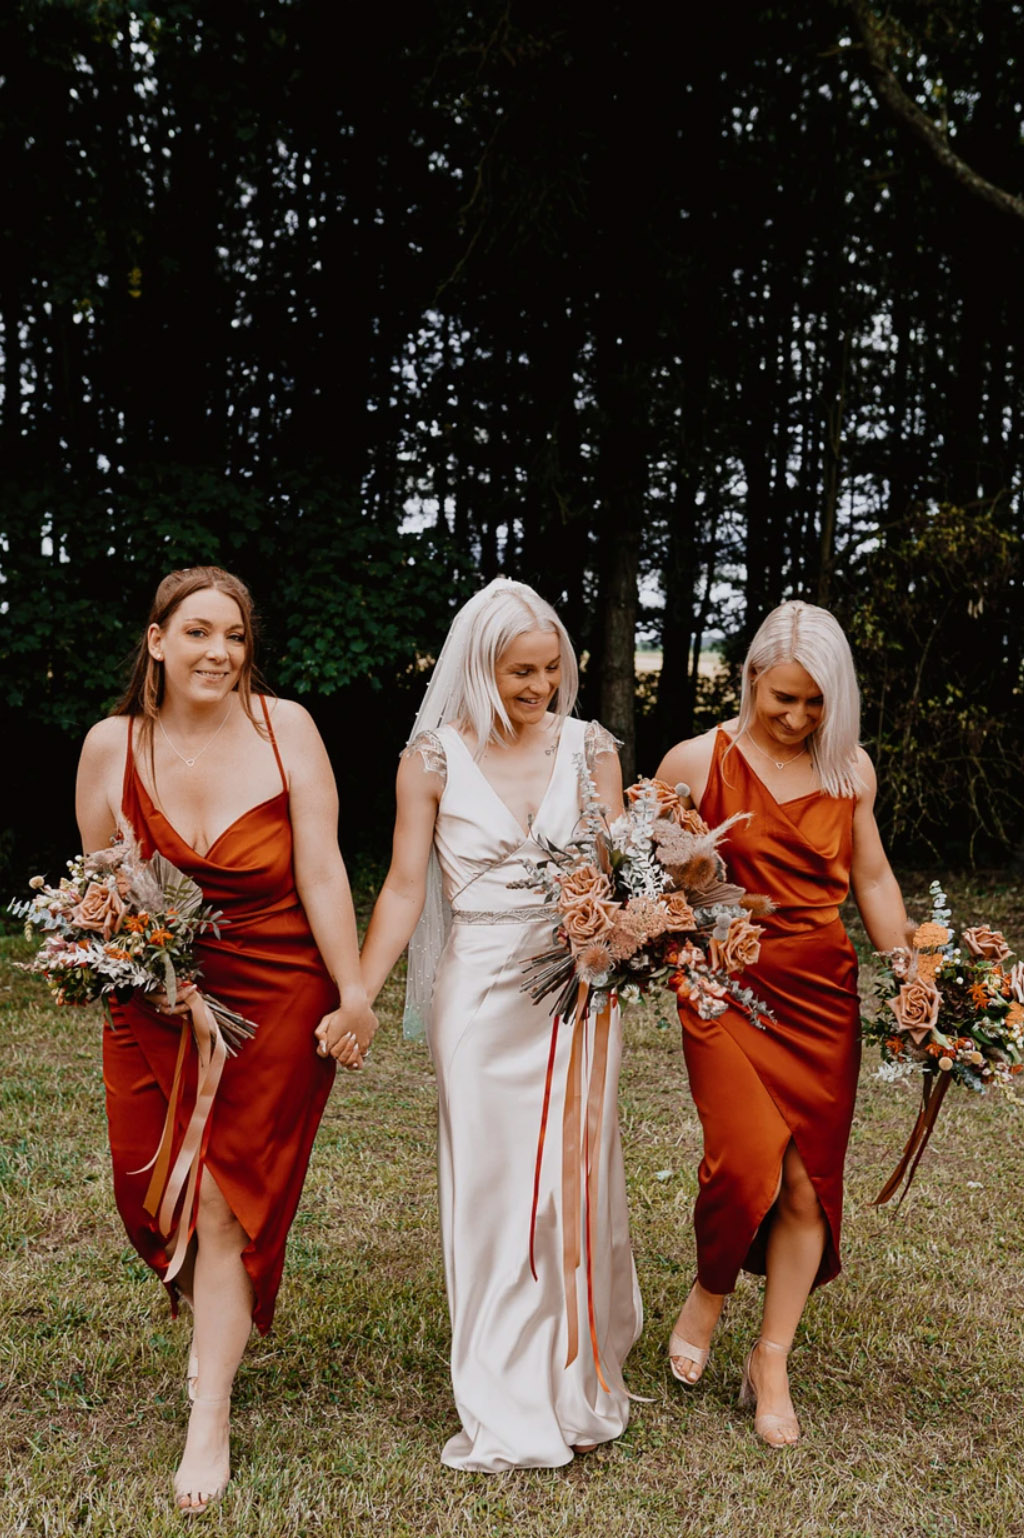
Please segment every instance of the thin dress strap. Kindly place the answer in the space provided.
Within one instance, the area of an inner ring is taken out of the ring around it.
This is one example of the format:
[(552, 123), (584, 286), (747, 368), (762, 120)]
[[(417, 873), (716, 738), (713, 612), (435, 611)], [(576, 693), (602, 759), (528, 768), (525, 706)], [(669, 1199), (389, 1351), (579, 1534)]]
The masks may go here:
[(265, 695), (260, 694), (259, 697), (262, 707), (270, 739), (281, 776), (283, 788), (287, 792), (289, 788), (287, 779), (273, 729)]
[(134, 773), (133, 732), (134, 719), (129, 714), (125, 765), (123, 778), (121, 803), (123, 808), (125, 807), (131, 786)]

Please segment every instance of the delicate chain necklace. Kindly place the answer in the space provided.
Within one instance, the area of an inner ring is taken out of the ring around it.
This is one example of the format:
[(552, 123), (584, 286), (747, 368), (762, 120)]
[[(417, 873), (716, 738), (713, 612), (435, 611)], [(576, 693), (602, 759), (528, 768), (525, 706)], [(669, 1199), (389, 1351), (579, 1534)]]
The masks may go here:
[(168, 745), (175, 754), (187, 767), (192, 768), (198, 760), (220, 733), (232, 711), (230, 703), (228, 709), (215, 731), (203, 746), (191, 757), (186, 757), (175, 745), (167, 733), (159, 713), (156, 718), (162, 734)]
[(802, 746), (793, 758), (781, 761), (776, 759), (759, 745), (753, 737), (749, 729), (745, 729), (743, 733), (748, 739), (756, 750), (779, 770), (783, 770), (803, 756), (807, 750), (806, 746)]

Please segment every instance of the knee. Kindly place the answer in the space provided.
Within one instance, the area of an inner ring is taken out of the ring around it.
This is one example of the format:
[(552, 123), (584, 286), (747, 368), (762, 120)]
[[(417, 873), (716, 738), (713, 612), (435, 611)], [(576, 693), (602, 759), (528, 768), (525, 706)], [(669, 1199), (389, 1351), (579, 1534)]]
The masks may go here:
[(790, 1221), (805, 1225), (817, 1224), (822, 1218), (823, 1212), (814, 1187), (805, 1169), (784, 1171), (778, 1202), (779, 1211)]
[(196, 1219), (196, 1232), (200, 1244), (241, 1251), (247, 1242), (245, 1233), (216, 1183), (208, 1175), (202, 1182)]

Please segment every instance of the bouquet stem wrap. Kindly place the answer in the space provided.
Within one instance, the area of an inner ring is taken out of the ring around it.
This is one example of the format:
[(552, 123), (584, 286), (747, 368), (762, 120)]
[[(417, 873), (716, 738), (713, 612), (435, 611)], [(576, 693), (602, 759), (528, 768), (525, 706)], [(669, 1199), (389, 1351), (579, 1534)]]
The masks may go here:
[[(163, 1280), (168, 1283), (177, 1275), (185, 1259), (192, 1230), (198, 1180), (209, 1133), (209, 1120), (229, 1050), (217, 1019), (203, 995), (197, 988), (188, 998), (190, 1017), (182, 1017), (180, 1044), (161, 1138), (152, 1159), (137, 1173), (153, 1170), (144, 1200), (145, 1210), (155, 1217), (160, 1234), (166, 1239), (170, 1258)], [(190, 1038), (195, 1044), (197, 1056), (197, 1077), (194, 1106), (178, 1153), (171, 1167), (175, 1125), (183, 1091), (184, 1069)], [(184, 1189), (177, 1225), (174, 1216)]]
[(937, 1076), (925, 1076), (922, 1083), (922, 1101), (915, 1124), (896, 1168), (872, 1203), (875, 1207), (885, 1205), (904, 1183), (897, 1202), (897, 1211), (909, 1192), (920, 1161), (925, 1151), (951, 1079), (949, 1073), (942, 1073)]
[[(577, 1273), (585, 1258), (589, 1331), (596, 1372), (601, 1386), (608, 1391), (600, 1360), (594, 1303), (592, 1229), (598, 1197), (598, 1170), (612, 1015), (610, 1002), (596, 1015), (592, 1061), (588, 1036), (590, 987), (581, 980), (577, 990), (563, 1111), (561, 1189), (563, 1274), (568, 1335), (566, 1367), (577, 1358), (579, 1347)], [(530, 1230), (530, 1262), (532, 1275), (536, 1281), (535, 1236), (542, 1164), (548, 1122), (557, 1040), (563, 1017), (554, 1015), (535, 1168)]]

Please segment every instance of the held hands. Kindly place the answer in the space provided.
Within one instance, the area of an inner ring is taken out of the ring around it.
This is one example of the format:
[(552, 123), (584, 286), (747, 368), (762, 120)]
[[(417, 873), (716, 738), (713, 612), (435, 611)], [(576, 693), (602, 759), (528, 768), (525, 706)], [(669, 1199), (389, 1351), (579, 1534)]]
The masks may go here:
[(317, 1050), (320, 1056), (332, 1055), (340, 1065), (352, 1070), (361, 1070), (378, 1026), (377, 1019), (363, 992), (356, 998), (350, 999), (344, 996), (338, 1009), (324, 1016), (314, 1032), (318, 1044)]

